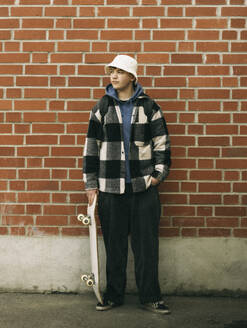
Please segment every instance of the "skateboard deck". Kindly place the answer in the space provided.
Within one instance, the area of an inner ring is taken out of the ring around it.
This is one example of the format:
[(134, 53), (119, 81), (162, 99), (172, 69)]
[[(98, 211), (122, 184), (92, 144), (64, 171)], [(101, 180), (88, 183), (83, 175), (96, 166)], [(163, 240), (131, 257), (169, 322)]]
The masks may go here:
[(100, 281), (99, 264), (98, 241), (97, 228), (95, 216), (95, 210), (97, 199), (96, 194), (92, 205), (87, 207), (87, 215), (80, 214), (76, 217), (80, 221), (85, 225), (89, 227), (90, 250), (91, 266), (91, 274), (83, 274), (80, 279), (85, 282), (87, 286), (92, 287), (98, 301), (102, 304), (103, 302), (100, 290)]

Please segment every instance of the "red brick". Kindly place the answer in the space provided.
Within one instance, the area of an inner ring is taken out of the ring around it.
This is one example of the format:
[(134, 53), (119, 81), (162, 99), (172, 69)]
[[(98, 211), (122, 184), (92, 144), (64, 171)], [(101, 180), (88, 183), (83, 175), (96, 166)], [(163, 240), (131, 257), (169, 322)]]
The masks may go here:
[(179, 19), (171, 18), (164, 18), (162, 19), (161, 20), (161, 28), (192, 28), (192, 19), (185, 19), (177, 18)]
[(200, 137), (199, 136), (198, 141), (199, 146), (229, 146), (230, 142), (229, 137)]
[(50, 4), (50, 0), (18, 0), (20, 1), (20, 5), (46, 5), (44, 4), (48, 5)]
[(27, 98), (56, 98), (56, 91), (55, 89), (41, 88), (36, 89), (28, 88), (24, 90), (24, 97)]
[[(14, 7), (11, 7), (11, 16), (23, 17), (28, 16), (42, 16), (42, 7), (27, 7), (18, 6)], [(1, 15), (2, 17), (2, 14)]]
[(35, 145), (33, 144), (40, 145), (44, 145), (57, 144), (57, 136), (55, 135), (40, 135), (34, 136), (36, 135), (32, 135), (30, 136), (26, 136), (26, 141), (28, 145)]
[(215, 210), (215, 215), (218, 216), (234, 216), (232, 217), (241, 216), (245, 216), (246, 214), (246, 207), (236, 206), (225, 206), (221, 207), (216, 207)]
[(247, 160), (243, 159), (238, 161), (235, 160), (237, 159), (217, 159), (216, 164), (216, 168), (219, 169), (245, 169), (247, 164)]
[[(215, 148), (216, 149), (208, 148), (189, 148), (188, 150), (189, 156), (194, 157), (219, 157), (219, 149)], [(210, 171), (210, 175), (211, 177), (211, 173)]]
[(220, 87), (221, 85), (221, 83), (220, 78), (212, 77), (193, 77), (189, 78), (189, 87)]
[(75, 40), (73, 39), (84, 40), (88, 40), (97, 39), (98, 37), (98, 31), (96, 30), (68, 30), (66, 34), (66, 38), (69, 40)]
[(18, 153), (17, 151), (18, 156), (32, 157), (33, 156), (39, 156), (43, 157), (44, 156), (48, 156), (49, 154), (49, 148), (47, 147), (36, 147), (28, 146), (26, 147), (18, 147)]
[(47, 215), (73, 215), (75, 214), (75, 210), (74, 206), (68, 205), (45, 205), (44, 208), (44, 214)]
[(194, 227), (199, 227), (204, 226), (204, 218), (202, 217), (180, 217), (176, 218), (177, 217), (173, 218), (173, 226)]
[(231, 118), (229, 114), (199, 114), (199, 123), (230, 123)]
[(128, 17), (129, 15), (129, 8), (127, 7), (110, 7), (106, 6), (104, 7), (99, 7), (98, 10), (98, 16), (112, 17), (117, 16), (121, 17), (126, 16)]
[(193, 216), (195, 213), (195, 208), (192, 206), (174, 206), (170, 205), (172, 206), (165, 206), (164, 209), (164, 215), (169, 216)]
[(227, 52), (228, 50), (228, 43), (226, 42), (197, 42), (196, 49), (199, 52)]
[(232, 42), (231, 45), (231, 51), (234, 52), (246, 52), (247, 50), (247, 46), (246, 42)]
[(45, 193), (29, 192), (30, 193), (27, 192), (23, 193), (18, 193), (18, 202), (23, 203), (49, 203), (50, 199), (50, 195), (49, 193)]
[(184, 52), (190, 52), (194, 51), (194, 43), (192, 42), (180, 42), (179, 45), (179, 51)]
[(15, 197), (15, 193), (9, 192), (5, 192), (1, 193), (0, 191), (0, 202), (3, 203), (12, 203), (16, 201)]
[[(0, 135), (0, 144), (3, 145), (19, 145), (23, 143), (23, 136), (8, 135), (6, 139), (6, 135)], [(6, 159), (1, 159), (1, 161), (3, 161)]]
[[(231, 188), (231, 187), (229, 183), (223, 183), (219, 182), (215, 183), (211, 182), (213, 183), (200, 183), (199, 186), (199, 192), (214, 192), (219, 193), (226, 192), (230, 192)], [(221, 197), (219, 202), (220, 204), (221, 202)], [(200, 196), (203, 197), (203, 195)]]
[(226, 99), (230, 98), (230, 91), (226, 89), (200, 89), (198, 92), (198, 98), (201, 99)]
[(181, 232), (182, 237), (196, 237), (197, 235), (197, 229), (191, 228), (183, 228)]
[(143, 19), (143, 28), (150, 28), (155, 29), (153, 28), (158, 28), (158, 20), (154, 18), (149, 18), (151, 19), (146, 18), (148, 19)]
[(227, 28), (227, 19), (197, 19), (196, 22), (196, 27), (199, 29), (220, 29)]
[(247, 89), (234, 89), (232, 93), (232, 98), (235, 99), (247, 99)]
[(60, 158), (56, 157), (58, 158), (46, 158), (45, 161), (45, 167), (62, 167), (60, 168), (67, 167), (75, 167), (76, 163), (76, 160), (73, 158)]
[(51, 181), (47, 180), (45, 181), (41, 180), (39, 181), (28, 181), (27, 184), (27, 190), (34, 191), (38, 191), (45, 190), (49, 191), (54, 190), (58, 190), (59, 186), (57, 181)]
[(241, 229), (234, 229), (234, 237), (246, 238), (247, 236), (247, 229), (243, 229), (243, 228)]
[(17, 62), (20, 63), (25, 63), (29, 62), (30, 55), (25, 53), (26, 54), (16, 53), (9, 53), (7, 54), (0, 54), (0, 63), (12, 63), (16, 64)]
[(57, 66), (55, 65), (26, 65), (25, 70), (25, 74), (45, 75), (50, 75), (57, 74)]
[(80, 147), (52, 147), (52, 148), (51, 152), (52, 156), (73, 156), (71, 157), (78, 156), (82, 156), (82, 148)]
[[(133, 10), (133, 16), (141, 17), (152, 16), (164, 16), (164, 7), (145, 7), (141, 6), (143, 7), (134, 7)], [(127, 16), (126, 13), (125, 16)]]
[(230, 237), (230, 229), (216, 228), (202, 228), (204, 229), (199, 229), (199, 237)]
[(59, 92), (59, 97), (62, 98), (81, 98), (85, 97), (86, 98), (90, 98), (90, 89), (74, 88), (67, 88), (65, 89), (60, 89)]
[[(109, 54), (86, 54), (85, 57), (85, 63), (88, 64), (104, 63), (109, 63), (113, 58), (113, 56)], [(94, 67), (91, 67), (91, 69), (94, 69)], [(82, 66), (81, 68), (83, 68)]]
[(9, 214), (13, 215), (15, 214), (19, 215), (24, 214), (25, 209), (24, 205), (10, 204), (0, 204), (0, 209), (1, 213), (5, 215)]
[(191, 101), (189, 104), (189, 110), (198, 111), (219, 111), (220, 109), (220, 102), (212, 101)]
[(231, 19), (231, 28), (245, 28), (245, 19)]
[[(196, 0), (196, 5), (212, 5), (212, 1), (210, 0)], [(216, 5), (222, 5), (226, 4), (226, 0), (214, 0), (213, 4)]]
[(171, 65), (170, 65), (168, 66), (164, 66), (164, 75), (194, 75), (195, 73), (195, 67), (190, 65), (190, 66)]
[(24, 117), (23, 121), (26, 122), (54, 122), (56, 117), (55, 114), (51, 113), (24, 113)]
[(202, 55), (200, 54), (173, 54), (172, 57), (172, 63), (202, 63)]
[(58, 16), (63, 17), (71, 17), (76, 16), (76, 7), (59, 7), (53, 6), (51, 7), (46, 7), (45, 10), (45, 16), (58, 17)]
[(141, 51), (141, 43), (137, 42), (111, 42), (110, 45), (110, 51), (115, 52), (125, 52), (127, 48), (128, 50), (129, 51), (133, 52), (137, 52)]
[(161, 41), (168, 40), (184, 40), (185, 32), (181, 30), (173, 30), (175, 31), (169, 30), (164, 30), (160, 31), (153, 31), (153, 40), (163, 40)]
[[(140, 27), (139, 26), (140, 23), (138, 19), (124, 19), (118, 18), (116, 19), (108, 19), (108, 28), (129, 28), (127, 29), (131, 28), (135, 29)], [(129, 52), (129, 49), (128, 50)]]
[(30, 125), (28, 124), (17, 124), (19, 125), (15, 125), (15, 133), (18, 134), (29, 134), (30, 132)]
[(191, 5), (192, 1), (190, 0), (162, 0), (161, 3), (161, 4), (166, 5), (187, 5), (185, 4)]
[(130, 30), (109, 30), (105, 31), (101, 31), (101, 40), (120, 40), (118, 39), (125, 40), (131, 40), (132, 38), (132, 31)]
[(206, 64), (219, 64), (221, 63), (221, 59), (219, 55), (219, 54), (206, 54)]
[(102, 5), (104, 4), (104, 0), (72, 0), (72, 5)]
[(93, 87), (98, 86), (100, 85), (100, 81), (99, 78), (95, 77), (87, 77), (87, 79), (86, 79), (83, 77), (73, 77), (69, 78), (69, 85), (70, 87), (74, 87), (79, 86), (77, 87), (84, 86)]
[(14, 39), (17, 40), (45, 40), (46, 38), (46, 31), (42, 30), (18, 30), (14, 31)]
[(208, 31), (202, 30), (190, 30), (192, 31), (188, 31), (188, 39), (191, 40), (218, 40), (219, 38), (219, 31), (215, 30), (217, 31), (206, 30)]
[(183, 16), (183, 8), (181, 7), (168, 7), (168, 16), (174, 17), (179, 16)]
[(216, 7), (201, 7), (197, 6), (199, 7), (187, 7), (186, 10), (186, 16), (196, 17), (201, 16), (216, 16)]
[(242, 193), (242, 192), (246, 193), (247, 189), (247, 184), (245, 183), (234, 183), (233, 186), (233, 192)]
[(151, 40), (151, 34), (150, 30), (136, 30), (134, 33), (134, 39), (137, 40)]
[(155, 51), (162, 52), (160, 51), (165, 52), (175, 51), (176, 47), (176, 43), (174, 42), (145, 42), (144, 45), (144, 51), (149, 52), (153, 52)]
[(247, 15), (247, 7), (245, 6), (237, 7), (230, 6), (226, 7), (223, 7), (221, 11), (221, 15), (222, 17), (224, 16), (228, 17), (235, 16), (239, 16), (246, 17)]
[(68, 224), (67, 220), (68, 222), (67, 216), (59, 215), (48, 215), (44, 216), (37, 216), (36, 223), (39, 227), (39, 225), (54, 226), (65, 226)]
[(186, 86), (186, 79), (183, 77), (164, 77), (160, 78), (156, 78), (155, 81), (155, 86), (159, 87), (162, 86), (171, 87), (178, 86), (176, 87)]
[(242, 54), (230, 54), (228, 55), (223, 55), (223, 64), (247, 64), (247, 59), (246, 55)]
[[(131, 5), (137, 5), (138, 3), (138, 1), (136, 0), (107, 0), (107, 5), (128, 5), (126, 4)], [(150, 0), (146, 0), (149, 1), (150, 1)], [(151, 0), (152, 1), (154, 0)]]

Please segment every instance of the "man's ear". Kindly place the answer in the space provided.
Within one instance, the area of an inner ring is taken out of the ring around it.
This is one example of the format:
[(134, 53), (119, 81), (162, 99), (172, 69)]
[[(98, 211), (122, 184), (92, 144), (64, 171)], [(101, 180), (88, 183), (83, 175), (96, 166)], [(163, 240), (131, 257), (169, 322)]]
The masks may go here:
[(135, 83), (136, 78), (135, 77), (133, 74), (129, 73), (129, 75), (131, 79), (131, 81)]

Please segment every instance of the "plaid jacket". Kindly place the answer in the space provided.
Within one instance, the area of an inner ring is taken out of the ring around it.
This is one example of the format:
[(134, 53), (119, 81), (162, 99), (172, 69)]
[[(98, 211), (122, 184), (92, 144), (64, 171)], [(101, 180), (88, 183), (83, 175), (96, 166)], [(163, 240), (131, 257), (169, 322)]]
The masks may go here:
[[(83, 178), (86, 190), (91, 189), (98, 189), (101, 191), (110, 193), (121, 194), (125, 192), (125, 158), (121, 112), (117, 102), (114, 100), (113, 104), (109, 103), (107, 111), (102, 120), (102, 116), (100, 108), (100, 100), (91, 111), (87, 136), (84, 147), (83, 170)], [(153, 101), (149, 103), (153, 104), (149, 114), (145, 113), (143, 102), (151, 99), (143, 93), (135, 100), (131, 122), (131, 130), (129, 154), (129, 158), (132, 188), (134, 192), (138, 192), (143, 191), (151, 185), (151, 177), (154, 177), (162, 181), (167, 177), (171, 163), (170, 158), (170, 142), (165, 120), (160, 107)]]

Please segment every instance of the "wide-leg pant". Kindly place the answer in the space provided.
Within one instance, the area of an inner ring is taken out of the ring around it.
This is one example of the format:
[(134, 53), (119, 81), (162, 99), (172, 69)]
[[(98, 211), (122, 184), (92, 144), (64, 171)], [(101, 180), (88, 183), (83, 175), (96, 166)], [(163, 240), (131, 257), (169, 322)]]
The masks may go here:
[(140, 303), (160, 301), (161, 297), (158, 275), (159, 241), (160, 202), (157, 187), (151, 187), (144, 192), (134, 193), (130, 191), (122, 195), (99, 192), (98, 209), (106, 252), (106, 274), (107, 284), (105, 298), (119, 304), (123, 304), (126, 284), (126, 271), (128, 251), (128, 235), (130, 235), (131, 245), (134, 255), (136, 283), (139, 293)]

